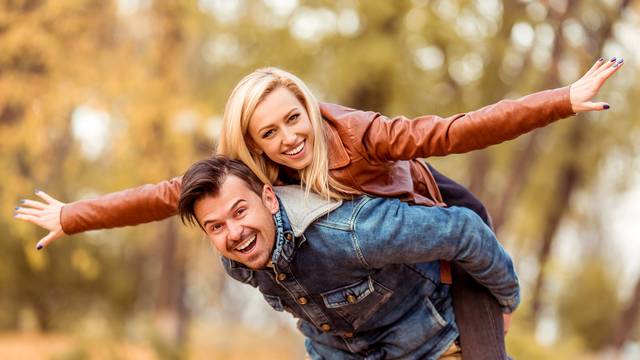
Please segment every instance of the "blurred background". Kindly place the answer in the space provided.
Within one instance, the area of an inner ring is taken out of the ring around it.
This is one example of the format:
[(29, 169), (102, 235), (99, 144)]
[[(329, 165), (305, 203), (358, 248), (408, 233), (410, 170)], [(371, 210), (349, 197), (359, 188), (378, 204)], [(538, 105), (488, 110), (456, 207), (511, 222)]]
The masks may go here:
[(3, 176), (0, 192), (0, 349), (1, 359), (300, 359), (304, 356), (303, 342), (292, 319), (271, 310), (256, 291), (224, 276), (217, 256), (197, 229), (184, 228), (176, 219), (129, 228), (92, 232), (61, 239), (45, 251), (35, 251), (35, 243), (46, 233), (35, 226), (12, 219), (13, 208), (39, 188), (66, 202), (174, 177), (214, 150), (226, 98), (239, 78), (260, 66), (275, 65), (301, 76), (321, 100), (392, 115), (452, 114), (473, 110), (503, 99), (570, 84), (584, 73), (598, 57), (624, 56), (626, 66), (606, 84), (597, 99), (609, 101), (612, 110), (573, 117), (503, 144), (469, 154), (429, 159), (443, 173), (470, 187), (490, 209), (500, 239), (514, 256), (523, 286), (523, 304), (516, 313), (507, 339), (509, 352), (517, 359), (640, 359), (640, 155), (640, 1), (596, 0), (506, 1), (421, 0), (375, 1), (233, 0), (165, 1), (155, 0), (1, 0), (0, 4), (0, 166)]

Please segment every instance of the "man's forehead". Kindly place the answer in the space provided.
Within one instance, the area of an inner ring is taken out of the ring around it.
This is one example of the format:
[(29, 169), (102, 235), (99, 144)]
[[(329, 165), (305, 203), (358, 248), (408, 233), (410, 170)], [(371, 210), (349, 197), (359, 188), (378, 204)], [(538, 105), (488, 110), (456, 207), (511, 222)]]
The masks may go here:
[(232, 210), (238, 204), (245, 202), (250, 202), (260, 197), (256, 193), (251, 190), (245, 181), (233, 175), (228, 175), (216, 193), (207, 195), (197, 201), (194, 205), (194, 209), (198, 217), (202, 217), (201, 221), (218, 214), (223, 214)]

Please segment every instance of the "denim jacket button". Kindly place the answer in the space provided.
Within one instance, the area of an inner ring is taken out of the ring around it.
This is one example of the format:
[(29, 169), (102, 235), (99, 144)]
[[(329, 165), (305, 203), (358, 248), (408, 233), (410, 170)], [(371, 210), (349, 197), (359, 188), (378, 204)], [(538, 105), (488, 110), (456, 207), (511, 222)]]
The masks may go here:
[(343, 337), (346, 338), (351, 338), (355, 335), (351, 332), (348, 332), (344, 334)]
[(285, 239), (288, 241), (291, 241), (292, 240), (292, 236), (291, 233), (286, 233), (285, 235)]
[(331, 326), (329, 324), (325, 323), (321, 325), (321, 327), (322, 331), (327, 332), (331, 330)]
[(280, 273), (277, 275), (277, 279), (280, 281), (282, 281), (286, 280), (287, 276), (287, 275), (283, 273)]
[(346, 301), (351, 304), (354, 304), (356, 301), (356, 297), (354, 295), (350, 294), (346, 297)]
[(307, 298), (303, 296), (302, 296), (298, 298), (297, 301), (300, 305), (306, 305), (308, 302)]

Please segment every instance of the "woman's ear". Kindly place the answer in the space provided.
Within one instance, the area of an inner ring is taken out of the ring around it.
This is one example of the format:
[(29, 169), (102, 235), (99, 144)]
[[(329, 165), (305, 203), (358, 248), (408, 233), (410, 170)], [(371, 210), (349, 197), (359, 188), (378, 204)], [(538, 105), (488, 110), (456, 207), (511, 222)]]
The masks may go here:
[(263, 154), (263, 150), (259, 147), (257, 145), (250, 136), (245, 136), (245, 142), (250, 152), (260, 155), (262, 155)]

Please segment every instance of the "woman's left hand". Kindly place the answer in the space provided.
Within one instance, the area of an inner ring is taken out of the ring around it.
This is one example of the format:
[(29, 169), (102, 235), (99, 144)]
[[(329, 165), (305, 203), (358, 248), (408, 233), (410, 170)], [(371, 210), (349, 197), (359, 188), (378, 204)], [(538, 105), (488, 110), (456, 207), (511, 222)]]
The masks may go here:
[(35, 194), (45, 202), (30, 200), (21, 200), (21, 206), (16, 208), (16, 214), (13, 216), (17, 219), (29, 222), (39, 226), (49, 231), (49, 233), (39, 241), (36, 247), (39, 250), (47, 246), (52, 242), (64, 236), (65, 234), (62, 228), (60, 217), (62, 208), (65, 204), (52, 197), (43, 191), (37, 190)]
[(570, 99), (572, 108), (575, 113), (606, 110), (610, 108), (609, 104), (605, 102), (592, 102), (591, 100), (598, 92), (607, 79), (620, 69), (624, 63), (623, 58), (617, 59), (615, 57), (608, 60), (600, 58), (585, 75), (570, 86)]

